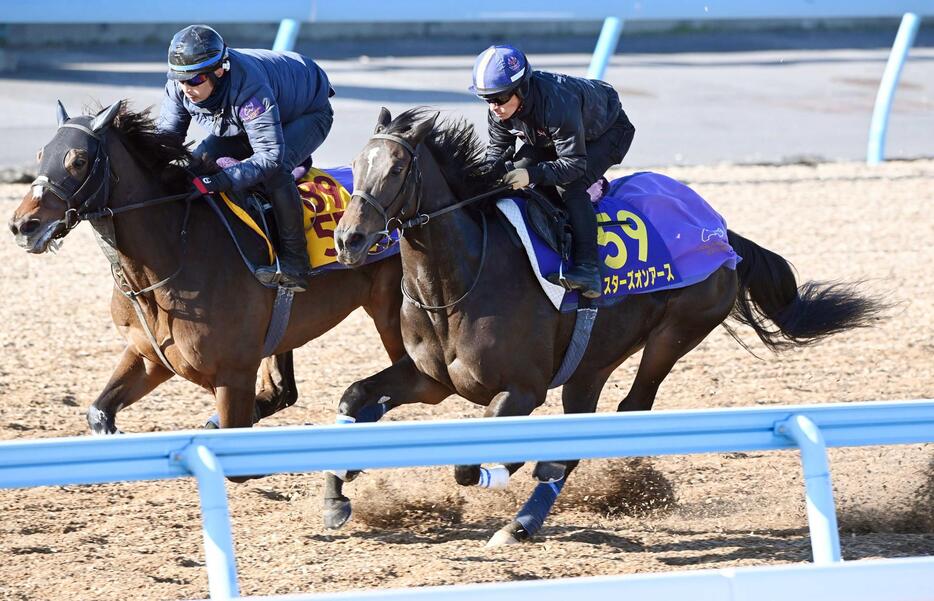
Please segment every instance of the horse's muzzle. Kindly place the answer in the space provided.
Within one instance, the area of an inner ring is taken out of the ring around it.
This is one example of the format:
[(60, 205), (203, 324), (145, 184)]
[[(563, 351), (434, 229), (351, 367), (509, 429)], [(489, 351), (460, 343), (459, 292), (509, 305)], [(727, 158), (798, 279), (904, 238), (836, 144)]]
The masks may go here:
[(54, 221), (43, 227), (40, 219), (30, 218), (24, 218), (18, 219), (14, 218), (9, 221), (9, 228), (14, 237), (16, 244), (31, 254), (42, 254), (48, 250), (53, 239), (64, 230), (65, 224), (63, 220)]
[(372, 244), (368, 243), (369, 237), (358, 231), (346, 231), (341, 231), (335, 232), (335, 244), (337, 251), (337, 258), (339, 262), (347, 266), (352, 267), (358, 266), (364, 262), (366, 258), (368, 249)]

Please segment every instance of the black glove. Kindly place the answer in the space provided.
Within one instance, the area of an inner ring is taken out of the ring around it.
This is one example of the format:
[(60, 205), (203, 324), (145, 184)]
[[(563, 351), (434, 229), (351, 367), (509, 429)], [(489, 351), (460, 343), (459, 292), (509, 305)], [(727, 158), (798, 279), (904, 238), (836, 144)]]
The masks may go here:
[(195, 177), (192, 182), (195, 188), (202, 194), (211, 194), (219, 192), (225, 192), (232, 189), (232, 183), (230, 179), (224, 171), (220, 171), (212, 175)]
[(480, 173), (495, 181), (501, 180), (511, 168), (511, 160), (514, 154), (514, 147), (510, 147), (500, 157), (493, 159), (487, 161), (480, 166)]

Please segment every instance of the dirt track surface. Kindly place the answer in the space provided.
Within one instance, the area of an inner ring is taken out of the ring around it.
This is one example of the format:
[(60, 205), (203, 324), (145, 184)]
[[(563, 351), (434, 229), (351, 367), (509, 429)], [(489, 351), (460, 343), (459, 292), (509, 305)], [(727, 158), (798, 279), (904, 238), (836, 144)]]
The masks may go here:
[[(249, 595), (636, 573), (808, 561), (810, 552), (798, 455), (790, 452), (720, 454), (587, 462), (571, 477), (557, 508), (534, 543), (488, 550), (484, 541), (512, 517), (533, 486), (528, 466), (515, 476), (507, 492), (458, 488), (449, 468), (370, 472), (346, 488), (356, 507), (353, 521), (340, 532), (325, 531), (320, 520), (321, 477), (317, 474), (282, 475), (228, 487), (242, 594)], [(801, 280), (865, 280), (864, 290), (897, 302), (888, 319), (871, 328), (845, 333), (817, 346), (774, 355), (762, 347), (748, 329), (738, 330), (760, 358), (749, 355), (720, 328), (677, 365), (659, 392), (655, 410), (934, 398), (934, 161), (893, 162), (874, 169), (860, 164), (827, 164), (815, 166), (678, 168), (665, 172), (691, 184), (725, 217), (731, 228), (793, 262)], [(0, 490), (0, 599), (175, 599), (208, 596), (195, 481), (173, 481)], [(111, 281), (107, 264), (85, 224), (70, 234), (57, 256), (29, 256), (8, 239), (0, 248), (0, 347), (0, 439), (85, 435), (85, 411), (105, 383), (123, 345), (109, 318)], [(845, 559), (934, 555), (934, 453), (931, 445), (832, 449), (831, 463)], [(301, 396), (296, 405), (262, 424), (331, 423), (340, 393), (352, 382), (388, 365), (369, 319), (359, 311), (334, 330), (295, 353)], [(198, 427), (212, 410), (212, 399), (198, 387), (174, 379), (117, 417), (122, 430), (136, 432)], [(482, 410), (456, 397), (436, 407), (404, 406), (386, 417), (394, 421), (479, 416)], [(612, 411), (627, 390), (637, 366), (638, 354), (613, 374), (601, 398), (599, 411)], [(0, 185), (0, 208), (8, 217), (27, 188), (23, 185)], [(558, 413), (561, 405), (554, 391), (538, 413)]]

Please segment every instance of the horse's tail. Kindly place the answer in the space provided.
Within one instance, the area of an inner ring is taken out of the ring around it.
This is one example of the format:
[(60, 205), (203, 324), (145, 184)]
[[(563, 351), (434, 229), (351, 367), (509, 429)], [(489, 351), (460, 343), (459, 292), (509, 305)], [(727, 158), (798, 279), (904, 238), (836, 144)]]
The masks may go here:
[[(790, 263), (779, 255), (733, 232), (728, 230), (728, 241), (742, 259), (737, 266), (739, 282), (737, 299), (730, 316), (751, 327), (766, 346), (776, 351), (792, 346), (802, 346), (811, 344), (836, 333), (855, 328), (868, 326), (888, 306), (880, 300), (857, 293), (857, 284), (836, 282), (832, 283), (807, 282), (799, 287)], [(769, 328), (767, 321), (778, 328)]]

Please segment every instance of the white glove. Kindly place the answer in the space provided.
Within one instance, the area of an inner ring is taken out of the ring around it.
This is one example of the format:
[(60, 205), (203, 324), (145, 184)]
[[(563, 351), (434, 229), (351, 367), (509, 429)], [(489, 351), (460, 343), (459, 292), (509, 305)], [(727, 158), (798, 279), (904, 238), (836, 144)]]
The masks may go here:
[(502, 179), (503, 183), (510, 186), (515, 190), (522, 189), (528, 187), (530, 183), (530, 179), (529, 170), (522, 168), (515, 169), (507, 173)]

